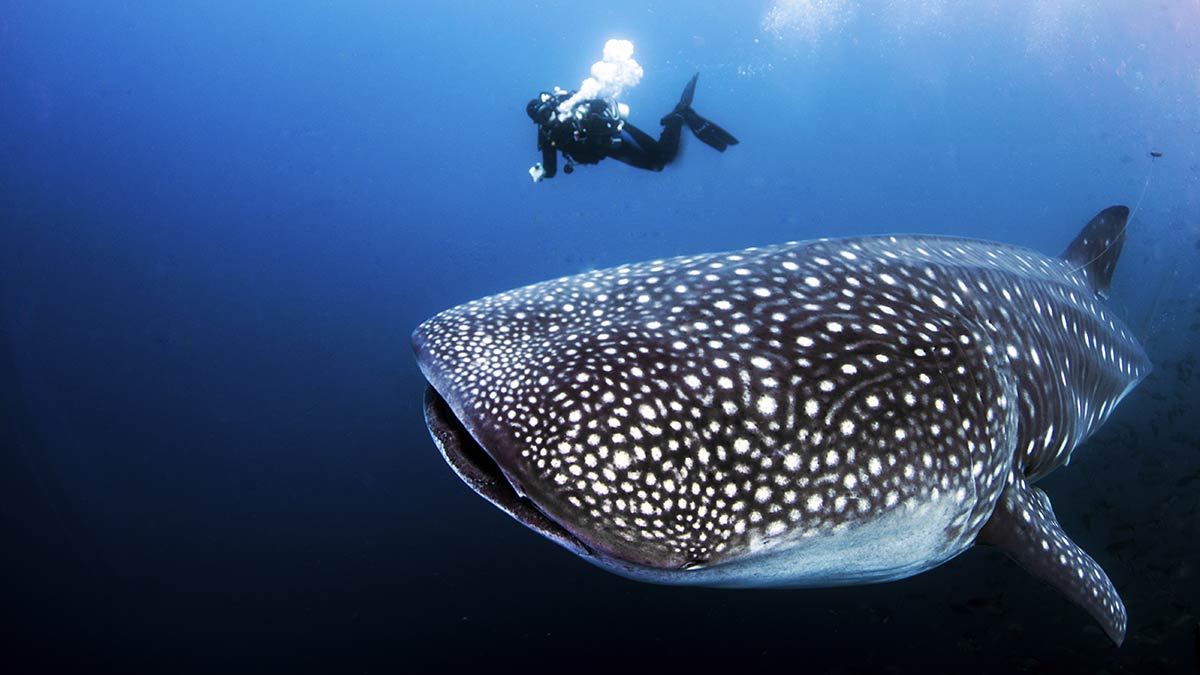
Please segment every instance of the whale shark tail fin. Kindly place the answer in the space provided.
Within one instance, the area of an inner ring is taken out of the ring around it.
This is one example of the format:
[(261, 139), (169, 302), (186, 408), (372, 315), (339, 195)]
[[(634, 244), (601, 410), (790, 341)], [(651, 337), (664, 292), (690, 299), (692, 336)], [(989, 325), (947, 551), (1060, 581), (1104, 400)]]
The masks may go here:
[(1130, 211), (1127, 206), (1117, 205), (1106, 208), (1094, 217), (1083, 229), (1062, 254), (1061, 258), (1072, 264), (1084, 277), (1099, 296), (1108, 297), (1112, 275), (1121, 252)]
[(1106, 634), (1119, 646), (1124, 641), (1127, 619), (1124, 604), (1110, 579), (1100, 565), (1066, 536), (1056, 519), (1047, 496), (1042, 490), (1028, 484), (1020, 473), (1014, 470), (1009, 482), (1002, 492), (992, 515), (977, 537), (977, 543), (998, 547), (1031, 574), (1048, 583), (1085, 610), (1100, 623)]

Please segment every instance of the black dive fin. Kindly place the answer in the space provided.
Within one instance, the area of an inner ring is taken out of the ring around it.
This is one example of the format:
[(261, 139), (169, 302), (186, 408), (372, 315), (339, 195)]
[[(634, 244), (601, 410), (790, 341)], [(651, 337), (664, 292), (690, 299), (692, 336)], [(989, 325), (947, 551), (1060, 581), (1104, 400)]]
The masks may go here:
[(738, 139), (720, 127), (697, 114), (691, 107), (699, 74), (697, 73), (686, 85), (678, 103), (672, 112), (662, 118), (659, 122), (665, 126), (672, 124), (686, 123), (694, 135), (703, 142), (717, 150), (723, 152), (728, 146), (738, 144)]
[(1082, 273), (1096, 293), (1102, 297), (1108, 297), (1112, 275), (1123, 246), (1125, 230), (1130, 211), (1126, 206), (1117, 205), (1106, 208), (1093, 218), (1067, 248), (1060, 257), (1070, 263)]
[(685, 87), (677, 104), (674, 109), (660, 120), (660, 124), (665, 126), (671, 123), (680, 124), (685, 114), (691, 112), (690, 107), (693, 101), (696, 83), (699, 75), (697, 72), (691, 79)]
[(676, 108), (678, 109), (690, 107), (693, 101), (695, 89), (699, 73), (696, 73), (691, 79), (685, 87)]
[(737, 145), (739, 142), (737, 138), (719, 126), (700, 116), (689, 109), (685, 114), (685, 119), (691, 131), (698, 139), (722, 153), (729, 145)]
[(1099, 622), (1106, 633), (1118, 646), (1124, 641), (1126, 627), (1126, 612), (1122, 601), (1108, 576), (1096, 562), (1065, 535), (1055, 517), (1048, 498), (1042, 490), (1028, 484), (1018, 472), (1014, 471), (1000, 497), (990, 519), (979, 533), (976, 543), (994, 546), (1002, 550), (1030, 573), (1050, 584), (1088, 612)]

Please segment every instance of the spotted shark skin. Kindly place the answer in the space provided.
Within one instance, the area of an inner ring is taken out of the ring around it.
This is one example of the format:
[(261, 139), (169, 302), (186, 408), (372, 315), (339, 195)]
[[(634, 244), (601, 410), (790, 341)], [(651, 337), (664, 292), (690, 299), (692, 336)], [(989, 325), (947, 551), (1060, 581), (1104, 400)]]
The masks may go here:
[(1151, 368), (1133, 334), (1102, 303), (1125, 233), (1128, 208), (1116, 206), (1097, 214), (1060, 258), (1000, 243), (940, 236), (881, 236), (811, 241), (645, 262), (543, 282), (451, 308), (422, 323), (412, 335), (418, 362), (431, 387), (426, 398), (427, 421), (442, 454), (465, 482), (515, 518), (593, 563), (627, 577), (659, 583), (741, 587), (805, 587), (880, 582), (904, 578), (942, 564), (978, 543), (996, 546), (1092, 614), (1119, 645), (1126, 628), (1125, 607), (1105, 572), (1061, 531), (1045, 494), (1032, 484), (1066, 462)]

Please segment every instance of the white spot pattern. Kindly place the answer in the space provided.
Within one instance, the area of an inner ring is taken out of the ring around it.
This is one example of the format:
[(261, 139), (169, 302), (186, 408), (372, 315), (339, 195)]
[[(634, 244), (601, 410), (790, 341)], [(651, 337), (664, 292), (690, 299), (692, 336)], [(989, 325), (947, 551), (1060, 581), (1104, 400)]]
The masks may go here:
[(884, 237), (809, 242), (648, 262), (554, 280), (460, 305), (427, 321), (413, 334), (419, 362), (429, 380), (539, 508), (612, 555), (663, 568), (697, 567), (736, 557), (787, 537), (829, 533), (868, 518), (954, 495), (962, 512), (946, 525), (946, 539), (965, 547), (989, 515), (1009, 469), (1016, 464), (1033, 480), (1060, 465), (1150, 368), (1140, 347), (1065, 262), (1015, 247), (948, 237)]

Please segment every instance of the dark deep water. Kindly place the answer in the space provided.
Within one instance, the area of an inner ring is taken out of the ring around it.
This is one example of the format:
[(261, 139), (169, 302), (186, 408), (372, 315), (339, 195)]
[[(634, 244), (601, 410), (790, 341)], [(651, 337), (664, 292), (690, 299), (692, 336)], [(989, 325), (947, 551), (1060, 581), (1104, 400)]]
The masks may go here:
[[(755, 672), (938, 672), (957, 664), (986, 672), (1195, 672), (1200, 600), (1200, 432), (1196, 431), (1200, 284), (1200, 11), (1197, 1), (1127, 2), (802, 2), (429, 3), (0, 1), (0, 525), (0, 634), (5, 672), (424, 672), (467, 666), (489, 671), (702, 672), (728, 666)], [(441, 461), (420, 418), (423, 381), (410, 354), (409, 331), (437, 310), (519, 285), (623, 262), (797, 239), (879, 232), (930, 232), (990, 238), (1058, 253), (1095, 211), (1115, 202), (1137, 207), (1110, 301), (1142, 337), (1157, 368), (1072, 463), (1043, 482), (1066, 531), (1107, 569), (1129, 608), (1129, 638), (1116, 650), (1087, 616), (993, 550), (972, 550), (931, 573), (883, 586), (799, 591), (723, 591), (642, 585), (603, 573), (523, 528), (470, 492)], [(609, 162), (534, 186), (525, 171), (538, 157), (524, 103), (541, 88), (577, 85), (610, 36), (632, 39), (646, 76), (628, 95), (634, 121), (652, 131), (691, 73), (701, 71), (695, 106), (743, 140), (722, 156), (687, 137), (679, 163), (656, 175)]]

